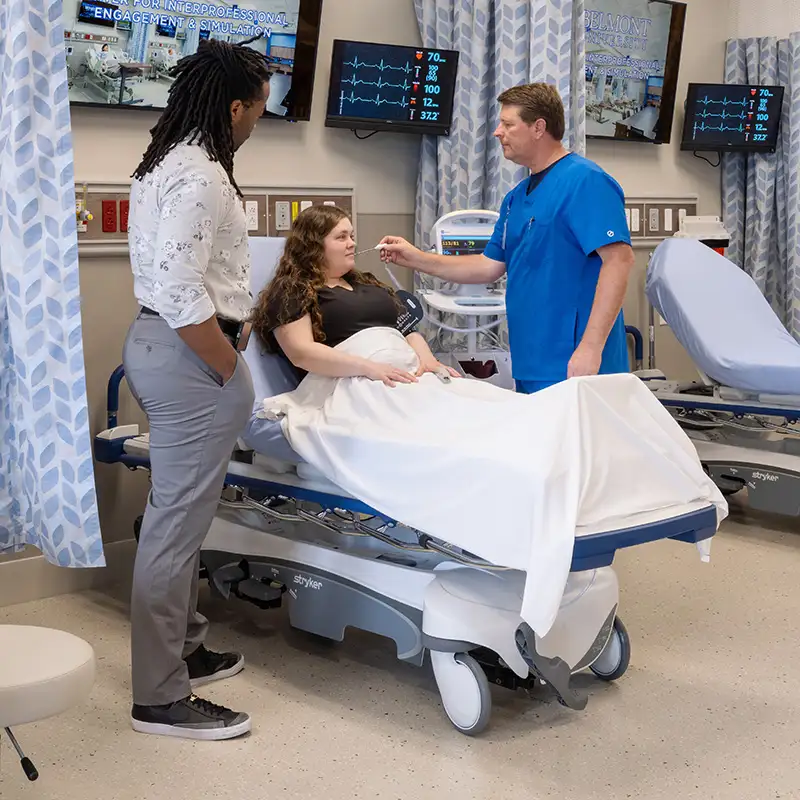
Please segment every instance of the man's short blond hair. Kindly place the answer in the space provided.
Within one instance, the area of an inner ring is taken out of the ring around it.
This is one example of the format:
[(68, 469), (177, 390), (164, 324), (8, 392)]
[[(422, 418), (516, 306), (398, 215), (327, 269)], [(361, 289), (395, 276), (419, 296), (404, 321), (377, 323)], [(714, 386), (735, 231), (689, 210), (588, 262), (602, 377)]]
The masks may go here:
[(533, 124), (536, 120), (541, 119), (545, 120), (547, 132), (557, 141), (561, 141), (565, 134), (565, 114), (562, 100), (556, 88), (550, 84), (542, 83), (531, 83), (510, 88), (499, 95), (498, 102), (504, 105), (510, 105), (519, 107), (521, 119), (528, 124)]

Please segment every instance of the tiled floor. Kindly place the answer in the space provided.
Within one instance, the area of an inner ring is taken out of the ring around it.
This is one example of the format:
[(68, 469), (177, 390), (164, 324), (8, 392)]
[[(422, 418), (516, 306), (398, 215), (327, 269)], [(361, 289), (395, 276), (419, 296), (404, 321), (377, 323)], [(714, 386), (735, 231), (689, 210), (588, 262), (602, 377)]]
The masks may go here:
[(342, 645), (322, 643), (290, 630), (281, 612), (262, 612), (236, 601), (229, 605), (201, 597), (212, 624), (211, 646), (242, 649), (249, 668), (235, 679), (208, 688), (207, 697), (252, 713), (254, 732), (245, 739), (219, 743), (194, 743), (136, 735), (129, 728), (128, 622), (125, 592), (75, 595), (0, 610), (0, 621), (46, 625), (69, 630), (91, 641), (99, 658), (99, 676), (90, 705), (49, 721), (15, 731), (41, 772), (40, 781), (27, 785), (6, 740), (0, 770), (0, 797), (15, 800), (165, 800), (303, 798), (390, 798), (394, 800), (468, 798), (695, 800), (765, 800), (800, 797), (800, 523), (751, 517), (737, 507), (714, 545), (711, 565), (702, 564), (692, 547), (664, 542), (619, 555), (616, 565), (623, 591), (621, 611), (633, 643), (632, 667), (616, 686), (584, 679), (592, 694), (587, 709), (579, 714), (560, 707), (546, 692), (533, 698), (496, 689), (492, 725), (479, 740), (455, 732), (442, 712), (431, 672), (396, 662), (391, 645), (356, 633)]

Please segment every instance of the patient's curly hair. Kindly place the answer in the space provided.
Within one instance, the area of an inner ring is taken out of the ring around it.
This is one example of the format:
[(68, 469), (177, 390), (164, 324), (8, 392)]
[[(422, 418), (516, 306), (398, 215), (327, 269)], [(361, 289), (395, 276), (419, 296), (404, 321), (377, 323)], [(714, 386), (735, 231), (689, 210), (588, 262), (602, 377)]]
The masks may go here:
[[(290, 316), (292, 312), (301, 309), (301, 316), (310, 315), (315, 342), (324, 342), (326, 338), (322, 328), (322, 318), (317, 293), (327, 284), (324, 263), (325, 239), (343, 219), (348, 219), (349, 215), (343, 209), (333, 206), (316, 205), (308, 208), (298, 215), (286, 240), (283, 253), (272, 281), (260, 294), (251, 315), (253, 329), (269, 353), (275, 349), (268, 336), (274, 329), (297, 319), (298, 315)], [(380, 281), (371, 274), (352, 270), (342, 277), (350, 284), (365, 284), (379, 286), (387, 290), (398, 305), (398, 310), (403, 308), (393, 289)]]

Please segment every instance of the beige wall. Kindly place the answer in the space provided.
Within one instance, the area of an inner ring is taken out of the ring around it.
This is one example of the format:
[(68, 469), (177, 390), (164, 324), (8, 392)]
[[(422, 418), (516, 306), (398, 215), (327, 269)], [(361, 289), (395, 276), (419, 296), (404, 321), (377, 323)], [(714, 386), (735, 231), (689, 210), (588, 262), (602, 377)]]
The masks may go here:
[(794, 32), (800, 32), (800, 2), (796, 0), (731, 0), (732, 37), (741, 38), (769, 36), (785, 37)]
[[(279, 121), (263, 123), (237, 155), (236, 172), (241, 183), (277, 185), (340, 183), (355, 186), (360, 243), (370, 244), (389, 231), (412, 238), (419, 138), (382, 133), (360, 142), (348, 131), (326, 129), (323, 124), (332, 40), (339, 37), (416, 44), (420, 42), (412, 0), (325, 0), (312, 123), (289, 124)], [(107, 378), (120, 361), (123, 339), (135, 309), (129, 265), (124, 258), (100, 259), (82, 258), (80, 272), (87, 376), (92, 434), (105, 428), (105, 394)], [(656, 193), (697, 193), (700, 213), (719, 213), (719, 172), (677, 149), (682, 110), (678, 108), (673, 144), (660, 147), (589, 142), (588, 154), (615, 175), (629, 195)], [(157, 118), (154, 113), (74, 109), (73, 116), (76, 179), (80, 181), (127, 182), (149, 140), (148, 132)], [(690, 0), (678, 96), (680, 103), (688, 80), (716, 80), (721, 77), (728, 0)], [(147, 475), (131, 473), (118, 466), (96, 465), (102, 531), (107, 544), (131, 539), (133, 520), (142, 510), (147, 489)], [(103, 576), (99, 573), (88, 577), (85, 571), (50, 570), (31, 564), (11, 580), (6, 569), (0, 580), (0, 604), (61, 592)], [(660, 365), (668, 371), (691, 372), (691, 365), (665, 330), (659, 330)], [(643, 328), (641, 289), (644, 259), (625, 308), (629, 321)], [(119, 422), (143, 421), (129, 394), (123, 389)], [(123, 546), (108, 549), (114, 570), (124, 569), (131, 548)], [(381, 273), (378, 257), (369, 254), (365, 266)], [(38, 550), (23, 555), (33, 562)]]

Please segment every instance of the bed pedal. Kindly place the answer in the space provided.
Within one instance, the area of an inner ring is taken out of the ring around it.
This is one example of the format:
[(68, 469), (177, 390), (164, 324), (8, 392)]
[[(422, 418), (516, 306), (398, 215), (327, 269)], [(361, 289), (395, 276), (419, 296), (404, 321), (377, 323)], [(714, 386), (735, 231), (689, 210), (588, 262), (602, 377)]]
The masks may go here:
[(282, 596), (288, 588), (283, 584), (267, 576), (262, 577), (252, 574), (249, 562), (244, 559), (235, 565), (232, 564), (214, 571), (212, 578), (214, 586), (225, 599), (229, 599), (231, 594), (242, 600), (249, 602), (262, 609), (279, 608), (282, 604)]
[(588, 697), (577, 693), (571, 688), (571, 670), (568, 664), (560, 658), (548, 658), (538, 653), (536, 649), (534, 632), (527, 623), (522, 623), (516, 631), (515, 640), (521, 656), (534, 674), (540, 679), (551, 686), (555, 692), (559, 703), (564, 706), (579, 711), (584, 710), (588, 702)]

